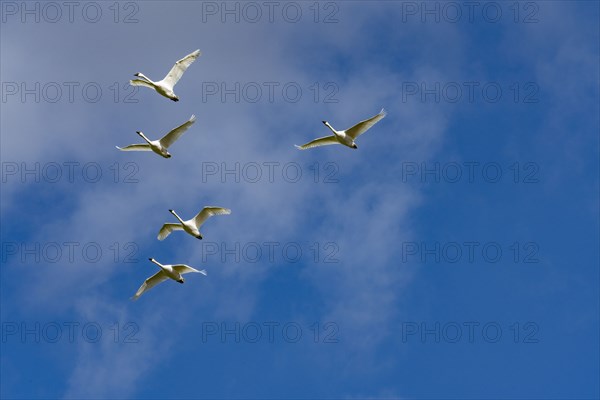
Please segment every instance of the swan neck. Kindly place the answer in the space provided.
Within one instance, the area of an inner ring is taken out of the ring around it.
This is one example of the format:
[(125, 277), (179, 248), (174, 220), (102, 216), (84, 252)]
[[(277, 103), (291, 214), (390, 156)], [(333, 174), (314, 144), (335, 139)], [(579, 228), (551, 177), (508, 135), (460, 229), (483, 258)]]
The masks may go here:
[(150, 83), (155, 83), (147, 77), (144, 74), (140, 73), (139, 72), (138, 77), (143, 79), (144, 80), (148, 81)]
[(184, 222), (175, 211), (172, 211), (172, 214), (183, 224)]
[(335, 134), (337, 134), (337, 131), (327, 122), (325, 125)]
[(150, 141), (142, 132), (138, 132), (138, 133), (146, 142), (150, 144)]

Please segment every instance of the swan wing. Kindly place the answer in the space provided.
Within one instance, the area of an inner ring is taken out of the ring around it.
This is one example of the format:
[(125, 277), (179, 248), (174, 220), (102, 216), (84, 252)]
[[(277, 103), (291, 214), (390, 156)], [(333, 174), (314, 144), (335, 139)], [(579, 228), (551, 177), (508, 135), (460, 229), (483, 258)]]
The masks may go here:
[(130, 299), (137, 300), (143, 293), (152, 288), (158, 284), (168, 279), (168, 277), (165, 272), (161, 270), (149, 278), (145, 280), (145, 281), (140, 287), (137, 291), (135, 295)]
[(198, 270), (194, 268), (184, 264), (176, 264), (178, 265), (173, 265), (172, 268), (177, 272), (183, 275), (183, 274), (195, 272), (193, 273), (200, 273), (206, 276), (207, 274), (205, 270)]
[(180, 79), (183, 74), (187, 69), (201, 54), (200, 50), (197, 50), (179, 60), (175, 64), (167, 75), (162, 82), (167, 85), (173, 88)]
[(194, 218), (194, 223), (198, 229), (206, 220), (212, 216), (217, 215), (227, 215), (231, 213), (231, 210), (229, 209), (218, 207), (208, 206), (210, 207), (204, 207)]
[(151, 151), (151, 148), (149, 144), (145, 143), (143, 144), (134, 144), (123, 147), (114, 146), (118, 149), (122, 151)]
[(350, 128), (344, 132), (353, 139), (353, 140), (365, 132), (382, 119), (386, 116), (386, 112), (383, 108), (380, 113), (366, 120), (362, 121)]
[(165, 223), (160, 230), (157, 238), (162, 241), (174, 231), (179, 230), (183, 230), (183, 226), (181, 224), (175, 223)]
[(130, 85), (135, 86), (143, 86), (155, 89), (155, 87), (148, 82), (144, 80), (139, 79), (129, 80)]
[(304, 150), (316, 147), (324, 146), (328, 145), (339, 144), (339, 142), (335, 136), (326, 136), (328, 137), (323, 137), (316, 139), (301, 146), (299, 146), (295, 145), (295, 147), (301, 150)]
[(176, 128), (172, 130), (159, 140), (160, 144), (164, 147), (167, 148), (175, 142), (189, 127), (195, 123), (196, 118), (193, 114), (189, 120), (184, 123)]

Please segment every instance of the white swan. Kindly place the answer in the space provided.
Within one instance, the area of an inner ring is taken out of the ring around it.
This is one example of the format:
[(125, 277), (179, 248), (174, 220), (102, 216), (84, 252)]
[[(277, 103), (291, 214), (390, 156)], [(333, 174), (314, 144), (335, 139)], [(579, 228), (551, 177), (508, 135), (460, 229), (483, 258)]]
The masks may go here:
[(188, 121), (174, 129), (158, 140), (152, 141), (147, 138), (142, 132), (138, 131), (136, 133), (140, 135), (147, 143), (139, 144), (133, 144), (122, 148), (117, 146), (114, 147), (122, 151), (152, 151), (165, 158), (170, 158), (171, 154), (166, 150), (196, 121), (196, 117), (193, 114)]
[(134, 86), (143, 86), (151, 88), (163, 96), (175, 101), (180, 101), (173, 91), (174, 87), (180, 79), (183, 74), (186, 70), (201, 54), (200, 50), (196, 50), (178, 61), (175, 64), (166, 76), (161, 81), (155, 82), (139, 72), (133, 75), (141, 79), (130, 80), (130, 84)]
[(210, 217), (214, 215), (227, 215), (231, 213), (230, 209), (209, 206), (204, 208), (193, 218), (186, 221), (179, 217), (174, 210), (169, 210), (180, 222), (179, 224), (175, 223), (165, 223), (160, 230), (158, 236), (158, 240), (163, 240), (175, 230), (182, 230), (195, 237), (198, 239), (202, 239), (202, 235), (200, 234), (199, 229), (205, 222)]
[(131, 299), (136, 300), (146, 291), (160, 283), (168, 279), (172, 279), (183, 284), (184, 280), (181, 275), (193, 272), (202, 274), (206, 276), (207, 274), (205, 270), (197, 270), (185, 264), (165, 265), (161, 264), (153, 258), (149, 258), (150, 261), (159, 266), (161, 270), (146, 280)]
[(386, 112), (383, 108), (380, 113), (366, 120), (360, 122), (347, 130), (341, 131), (336, 130), (326, 121), (322, 122), (335, 134), (332, 136), (328, 136), (316, 139), (301, 146), (294, 145), (297, 149), (303, 150), (321, 146), (336, 144), (341, 144), (356, 149), (359, 147), (354, 143), (356, 138), (365, 132), (375, 124), (386, 116)]

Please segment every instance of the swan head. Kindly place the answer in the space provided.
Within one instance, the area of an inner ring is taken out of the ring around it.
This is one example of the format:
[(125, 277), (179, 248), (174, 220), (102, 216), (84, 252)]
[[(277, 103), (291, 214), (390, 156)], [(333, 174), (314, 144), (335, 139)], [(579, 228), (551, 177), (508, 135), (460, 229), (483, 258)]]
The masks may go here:
[(172, 101), (177, 102), (179, 101), (179, 98), (177, 96), (173, 96), (171, 99)]
[(184, 283), (184, 279), (182, 277), (181, 279), (176, 282), (178, 282), (182, 284)]
[(171, 158), (173, 156), (171, 154), (167, 152), (165, 156), (163, 157), (167, 158)]
[(204, 239), (203, 238), (201, 234), (199, 234), (196, 238), (200, 240)]
[(140, 72), (138, 72), (134, 74), (134, 76), (139, 77), (142, 75)]
[(154, 259), (152, 258), (148, 258), (149, 261), (154, 261)]
[(358, 149), (358, 147), (354, 142), (352, 145), (353, 150), (354, 149)]
[(323, 124), (326, 125), (329, 123), (326, 121), (322, 121)]

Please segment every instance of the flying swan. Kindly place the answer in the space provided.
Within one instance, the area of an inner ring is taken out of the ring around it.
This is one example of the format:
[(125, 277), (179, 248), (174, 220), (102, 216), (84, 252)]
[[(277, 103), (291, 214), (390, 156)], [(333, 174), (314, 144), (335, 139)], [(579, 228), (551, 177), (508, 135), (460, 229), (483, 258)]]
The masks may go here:
[(159, 140), (151, 141), (142, 132), (138, 131), (136, 133), (142, 137), (147, 143), (129, 145), (123, 148), (116, 146), (116, 148), (122, 151), (152, 151), (165, 158), (170, 158), (171, 154), (166, 150), (196, 121), (196, 117), (193, 114), (188, 121), (172, 130)]
[(337, 131), (326, 121), (321, 121), (335, 134), (333, 135), (316, 139), (301, 146), (294, 145), (300, 150), (304, 150), (316, 147), (337, 144), (341, 144), (356, 149), (359, 147), (355, 144), (355, 140), (361, 135), (386, 116), (386, 112), (383, 108), (380, 113), (366, 120), (360, 122), (348, 129), (343, 131)]
[(207, 274), (205, 270), (197, 270), (185, 264), (165, 265), (161, 264), (153, 258), (149, 258), (150, 261), (159, 266), (161, 270), (146, 280), (131, 299), (136, 300), (145, 292), (160, 283), (168, 279), (171, 279), (182, 284), (185, 282), (181, 275), (188, 273), (199, 273), (206, 276)]
[(172, 90), (187, 69), (201, 54), (200, 50), (196, 50), (178, 61), (175, 64), (166, 76), (161, 81), (155, 82), (139, 72), (133, 75), (141, 79), (130, 80), (130, 84), (134, 86), (144, 86), (153, 89), (163, 96), (175, 101), (179, 101), (179, 99)]
[(158, 236), (158, 240), (163, 240), (174, 231), (178, 230), (182, 230), (195, 237), (198, 239), (202, 239), (202, 235), (200, 234), (199, 229), (205, 222), (209, 218), (214, 215), (227, 215), (231, 213), (230, 209), (209, 206), (203, 208), (195, 217), (189, 220), (185, 221), (181, 218), (178, 215), (174, 210), (169, 210), (181, 223), (165, 223), (160, 230)]

